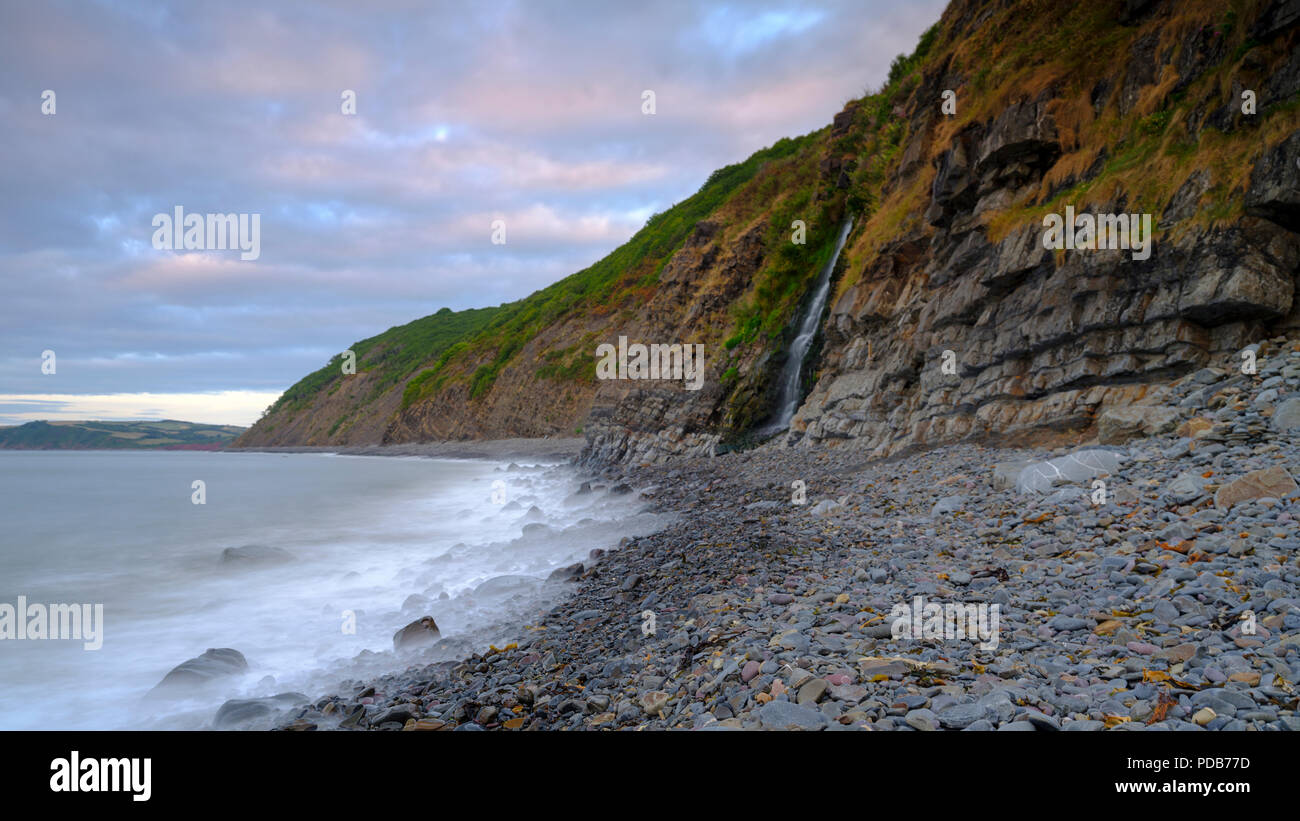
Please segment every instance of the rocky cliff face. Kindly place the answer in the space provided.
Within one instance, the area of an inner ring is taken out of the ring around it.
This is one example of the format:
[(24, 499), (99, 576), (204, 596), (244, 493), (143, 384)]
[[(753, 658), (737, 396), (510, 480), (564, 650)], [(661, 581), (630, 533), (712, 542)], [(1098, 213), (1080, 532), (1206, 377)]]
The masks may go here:
[[(1124, 58), (1068, 64), (1069, 54), (1012, 72), (996, 97), (980, 97), (977, 66), (959, 46), (928, 65), (911, 94), (895, 100), (885, 117), (905, 119), (907, 136), (877, 199), (884, 205), (857, 231), (826, 328), (819, 378), (788, 433), (789, 443), (807, 446), (853, 439), (878, 455), (966, 439), (1015, 441), (1051, 431), (1086, 431), (1104, 407), (1159, 400), (1162, 383), (1210, 363), (1231, 360), (1246, 344), (1300, 323), (1295, 295), (1300, 256), (1296, 203), (1300, 193), (1300, 138), (1295, 99), (1300, 82), (1297, 3), (1256, 4), (1250, 19), (1229, 19), (1169, 3), (1130, 3), (1092, 28), (1101, 50)], [(1147, 259), (1128, 250), (1046, 250), (1043, 215), (1063, 212), (1067, 204), (1077, 213), (1150, 213), (1156, 233)], [(649, 461), (682, 445), (663, 448), (657, 439), (706, 414), (683, 407), (669, 413), (661, 403), (617, 408), (592, 438), (592, 454)], [(1015, 6), (956, 2), (943, 17), (949, 42), (979, 42), (991, 27), (1015, 31)], [(956, 116), (941, 111), (944, 90), (955, 91)], [(1255, 92), (1255, 114), (1242, 112), (1243, 91)], [(850, 156), (827, 163), (836, 170), (864, 159)], [(697, 433), (691, 449), (706, 450), (708, 439)]]
[[(807, 397), (784, 439), (799, 448), (850, 440), (879, 455), (966, 439), (1017, 441), (1047, 435), (1088, 435), (1104, 408), (1160, 401), (1165, 383), (1209, 363), (1228, 365), (1244, 345), (1300, 325), (1296, 288), (1300, 243), (1300, 0), (1251, 0), (1235, 4), (1133, 0), (1093, 4), (955, 0), (910, 57), (899, 57), (884, 88), (848, 104), (829, 127), (721, 170), (694, 196), (659, 217), (604, 261), (525, 300), (480, 316), (457, 344), (420, 353), (397, 328), (371, 341), (350, 384), (321, 371), (300, 383), (240, 444), (337, 444), (585, 434), (587, 460), (643, 463), (746, 446), (774, 408), (774, 386), (800, 312), (845, 215), (854, 217), (819, 340), (804, 366)], [(633, 342), (705, 344), (705, 380), (697, 392), (676, 381), (596, 380), (594, 349), (621, 336)], [(1122, 237), (1149, 249), (1044, 247), (1045, 219), (1071, 214), (1126, 215), (1152, 230)], [(792, 243), (794, 220), (807, 224), (808, 242)]]

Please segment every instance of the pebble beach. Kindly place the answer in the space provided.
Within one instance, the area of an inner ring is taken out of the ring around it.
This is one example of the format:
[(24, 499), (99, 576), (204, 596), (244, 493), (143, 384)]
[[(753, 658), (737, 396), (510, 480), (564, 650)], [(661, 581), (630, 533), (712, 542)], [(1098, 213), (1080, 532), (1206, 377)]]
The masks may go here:
[[(569, 591), (558, 604), (517, 629), (518, 640), (459, 660), (411, 664), (405, 671), (315, 697), (282, 716), (278, 726), (291, 730), (493, 731), (563, 730), (1061, 731), (1300, 730), (1296, 684), (1300, 676), (1300, 487), (1300, 343), (1277, 338), (1259, 349), (1258, 372), (1206, 367), (1173, 383), (1157, 405), (1123, 409), (1098, 425), (1102, 437), (1048, 449), (1005, 449), (966, 443), (877, 462), (847, 447), (803, 447), (776, 441), (749, 451), (651, 466), (593, 469), (584, 493), (637, 493), (649, 509), (677, 514), (673, 524), (568, 569), (561, 579)], [(919, 602), (997, 608), (997, 641), (900, 632), (896, 613)]]

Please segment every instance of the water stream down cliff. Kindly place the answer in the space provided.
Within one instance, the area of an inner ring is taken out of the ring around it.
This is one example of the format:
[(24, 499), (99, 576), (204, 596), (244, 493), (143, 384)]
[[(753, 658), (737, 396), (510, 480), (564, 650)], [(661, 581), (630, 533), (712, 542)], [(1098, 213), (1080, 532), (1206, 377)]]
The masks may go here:
[(778, 381), (778, 402), (772, 420), (760, 429), (760, 435), (767, 436), (786, 430), (798, 409), (802, 397), (801, 382), (805, 359), (819, 328), (830, 290), (831, 277), (852, 225), (852, 218), (846, 218), (837, 238), (832, 254), (821, 270), (814, 294), (799, 324), (796, 338), (792, 342)]

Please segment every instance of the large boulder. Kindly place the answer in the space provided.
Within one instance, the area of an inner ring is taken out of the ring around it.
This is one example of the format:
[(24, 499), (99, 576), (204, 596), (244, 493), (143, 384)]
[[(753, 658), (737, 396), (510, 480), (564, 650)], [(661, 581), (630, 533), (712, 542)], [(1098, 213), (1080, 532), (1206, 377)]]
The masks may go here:
[(394, 634), (393, 641), (395, 650), (405, 650), (416, 649), (433, 644), (440, 638), (440, 631), (434, 619), (430, 616), (425, 616), (409, 624)]
[(209, 648), (201, 655), (190, 659), (173, 668), (151, 692), (156, 693), (173, 693), (196, 689), (208, 684), (217, 679), (247, 672), (248, 666), (246, 659), (239, 651), (229, 648)]
[(1031, 463), (1022, 469), (1016, 481), (1017, 490), (1023, 493), (1045, 493), (1054, 485), (1082, 482), (1104, 474), (1116, 473), (1121, 463), (1121, 455), (1111, 450), (1096, 448), (1083, 450), (1045, 461)]
[(578, 580), (585, 571), (584, 565), (580, 562), (564, 567), (557, 568), (551, 572), (547, 578), (547, 582), (573, 582)]
[(302, 693), (283, 693), (264, 698), (227, 700), (218, 710), (212, 723), (215, 729), (231, 729), (269, 726), (274, 723), (273, 718), (280, 715), (283, 711), (306, 703), (311, 699)]
[(1132, 439), (1142, 436), (1154, 436), (1173, 431), (1177, 425), (1179, 414), (1175, 408), (1153, 406), (1131, 406), (1105, 409), (1099, 416), (1097, 421), (1098, 439), (1103, 444), (1122, 444)]
[(1300, 490), (1293, 478), (1285, 468), (1280, 466), (1274, 466), (1269, 468), (1250, 472), (1239, 478), (1219, 488), (1215, 496), (1215, 506), (1221, 509), (1227, 509), (1238, 503), (1252, 499), (1268, 497), (1282, 499)]

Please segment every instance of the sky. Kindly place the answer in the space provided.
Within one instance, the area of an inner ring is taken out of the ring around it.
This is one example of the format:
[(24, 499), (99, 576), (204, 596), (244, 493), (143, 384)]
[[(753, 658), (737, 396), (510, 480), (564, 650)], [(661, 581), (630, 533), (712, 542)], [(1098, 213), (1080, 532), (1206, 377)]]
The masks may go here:
[[(356, 341), (437, 311), (494, 305), (517, 299), (591, 264), (631, 237), (649, 216), (694, 193), (713, 170), (789, 136), (822, 128), (847, 101), (883, 84), (892, 57), (909, 52), (945, 5), (935, 0), (824, 0), (820, 2), (475, 2), (157, 2), (0, 0), (0, 425), (39, 419), (183, 419), (206, 423), (251, 424), (283, 390)], [(188, 213), (257, 215), (257, 258), (232, 242), (222, 249), (164, 247), (156, 218)], [(492, 243), (495, 220), (505, 222), (505, 244)], [(654, 91), (654, 114), (642, 113), (646, 90)], [(346, 91), (354, 93), (356, 114), (344, 113)]]

